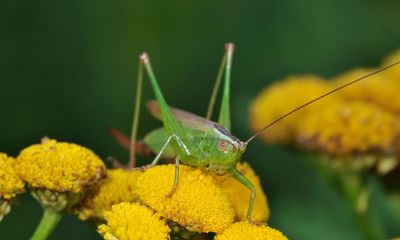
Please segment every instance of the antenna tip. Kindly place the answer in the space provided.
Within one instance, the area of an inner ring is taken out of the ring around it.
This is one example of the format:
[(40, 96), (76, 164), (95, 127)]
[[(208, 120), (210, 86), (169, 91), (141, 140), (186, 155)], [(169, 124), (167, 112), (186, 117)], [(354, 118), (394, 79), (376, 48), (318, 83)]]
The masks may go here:
[(140, 54), (139, 57), (140, 61), (143, 63), (148, 63), (149, 61), (149, 57), (147, 53), (148, 52), (144, 52)]
[(233, 52), (235, 48), (235, 47), (234, 43), (226, 43), (225, 46), (225, 50), (229, 52)]

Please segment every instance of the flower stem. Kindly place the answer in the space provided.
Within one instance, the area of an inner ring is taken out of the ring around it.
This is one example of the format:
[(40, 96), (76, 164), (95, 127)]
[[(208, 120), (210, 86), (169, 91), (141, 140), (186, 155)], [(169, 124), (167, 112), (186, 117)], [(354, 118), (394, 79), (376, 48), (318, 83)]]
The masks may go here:
[[(384, 239), (384, 235), (376, 219), (369, 213), (368, 208), (368, 203), (364, 203), (365, 206), (360, 208), (361, 204), (360, 197), (363, 190), (365, 190), (365, 185), (362, 183), (361, 176), (357, 175), (342, 175), (338, 177), (341, 186), (342, 192), (348, 203), (352, 209), (354, 217), (360, 229), (363, 232), (365, 239), (373, 240), (376, 239)], [(365, 196), (368, 198), (370, 196)], [(365, 201), (369, 201), (367, 199)]]
[(61, 212), (51, 210), (49, 209), (45, 209), (41, 220), (30, 240), (46, 240), (53, 231), (59, 222), (62, 216)]

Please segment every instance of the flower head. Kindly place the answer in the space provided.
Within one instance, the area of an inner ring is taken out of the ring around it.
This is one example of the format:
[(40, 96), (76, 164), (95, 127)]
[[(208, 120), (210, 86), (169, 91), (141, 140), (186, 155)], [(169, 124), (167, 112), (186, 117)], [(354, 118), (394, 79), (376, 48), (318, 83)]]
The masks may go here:
[(268, 226), (260, 226), (248, 223), (244, 221), (242, 222), (238, 222), (233, 224), (227, 229), (223, 233), (219, 234), (218, 233), (214, 240), (241, 240), (245, 239), (258, 240), (287, 240), (287, 237), (285, 236), (279, 231)]
[[(249, 202), (250, 195), (251, 193), (249, 189), (239, 182), (233, 178), (228, 175), (218, 177), (222, 189), (228, 197), (235, 211), (236, 218), (240, 221), (247, 220), (247, 213)], [(248, 163), (239, 163), (236, 167), (256, 188), (256, 196), (253, 208), (252, 216), (252, 220), (256, 222), (266, 222), (270, 214), (270, 213), (266, 196), (261, 185), (260, 181), (258, 177), (254, 171)]]
[(3, 153), (0, 153), (0, 222), (3, 218), (3, 217), (9, 213), (11, 209), (11, 202), (12, 198), (14, 198), (16, 194), (24, 191), (24, 183), (18, 176), (14, 168), (15, 160), (14, 158), (10, 157)]
[(17, 158), (16, 165), (16, 169), (20, 177), (30, 185), (35, 188), (44, 188), (60, 192), (69, 192), (78, 193), (91, 184), (105, 176), (105, 166), (99, 157), (90, 150), (84, 147), (72, 143), (60, 142), (50, 139), (44, 139), (41, 144), (36, 144), (22, 150)]
[(172, 190), (175, 173), (175, 169), (174, 165), (158, 165), (147, 170), (139, 176), (137, 183), (137, 192), (141, 200), (156, 211), (163, 217), (178, 223), (178, 224), (196, 232), (221, 232), (233, 222), (234, 218), (234, 212), (228, 199), (216, 182), (213, 177), (204, 173), (199, 169), (181, 165), (180, 170), (179, 183), (176, 192), (170, 197), (166, 196)]
[[(304, 76), (290, 77), (285, 80), (263, 90), (253, 102), (250, 108), (250, 122), (251, 128), (255, 131), (259, 130), (268, 124), (292, 110), (296, 107), (325, 93), (332, 90), (332, 86), (327, 82), (320, 78), (310, 75)], [(335, 99), (335, 96), (331, 96), (323, 100), (304, 109), (300, 112), (287, 118), (276, 125), (268, 129), (269, 130), (260, 136), (267, 142), (284, 143), (290, 143), (293, 139), (294, 129), (297, 121), (298, 121), (309, 112), (318, 107), (318, 105), (326, 103)]]
[(0, 153), (0, 199), (10, 199), (14, 197), (18, 193), (22, 192), (24, 189), (24, 183), (18, 176), (14, 168), (15, 160), (14, 158), (10, 157), (3, 153)]
[(134, 240), (138, 239), (157, 240), (170, 239), (169, 236), (170, 229), (157, 213), (146, 207), (137, 203), (130, 203), (124, 202), (112, 206), (111, 210), (104, 213), (107, 224), (103, 224), (98, 227), (98, 232), (103, 235), (103, 238), (107, 240)]
[(374, 152), (386, 153), (393, 150), (392, 148), (400, 129), (400, 124), (397, 118), (390, 113), (381, 109), (375, 105), (364, 102), (338, 102), (329, 105), (329, 106), (306, 116), (303, 120), (298, 123), (297, 134), (296, 132), (298, 145), (308, 149), (321, 151), (333, 155), (356, 154)]
[[(396, 62), (400, 61), (400, 49), (397, 49), (397, 50), (385, 57), (382, 63), (382, 67), (387, 66)], [(400, 69), (398, 65), (397, 67), (391, 68), (386, 70), (383, 74), (386, 75), (394, 81), (398, 83), (399, 83), (400, 77)]]
[(140, 172), (136, 171), (128, 171), (121, 169), (107, 170), (107, 178), (101, 180), (92, 186), (88, 191), (85, 197), (75, 209), (81, 220), (85, 220), (91, 218), (103, 219), (103, 211), (110, 210), (112, 205), (122, 202), (133, 202), (137, 200), (137, 196), (135, 192), (136, 182)]
[[(400, 87), (400, 70), (396, 69), (398, 72), (399, 77), (397, 79), (387, 72), (386, 71), (375, 75), (371, 76), (367, 79), (361, 83), (346, 88), (340, 91), (340, 96), (343, 96), (345, 100), (350, 100), (363, 101), (375, 104), (384, 109), (396, 113), (400, 113), (400, 101), (393, 101), (398, 98), (398, 90)], [(374, 71), (374, 69), (362, 68), (357, 68), (340, 75), (333, 79), (333, 83), (338, 86), (367, 75)]]

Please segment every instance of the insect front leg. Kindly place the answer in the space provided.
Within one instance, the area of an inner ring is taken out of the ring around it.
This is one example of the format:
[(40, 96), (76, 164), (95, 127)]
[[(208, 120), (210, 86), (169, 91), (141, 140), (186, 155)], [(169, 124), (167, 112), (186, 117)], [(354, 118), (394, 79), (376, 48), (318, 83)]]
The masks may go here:
[[(182, 149), (186, 156), (192, 156), (191, 153), (183, 141), (176, 135), (172, 135), (167, 138), (167, 139), (160, 151), (152, 162), (148, 165), (141, 167), (136, 169), (140, 170), (144, 170), (152, 167), (156, 165), (157, 165), (163, 154), (173, 139), (177, 142), (178, 146)], [(173, 187), (171, 191), (167, 196), (170, 197), (175, 193), (179, 183), (179, 157), (175, 157), (175, 174)]]
[(179, 159), (177, 156), (175, 159), (175, 174), (173, 187), (171, 191), (167, 195), (167, 197), (171, 198), (174, 193), (175, 193), (178, 186), (179, 178)]
[(236, 169), (234, 168), (230, 170), (230, 174), (238, 181), (249, 189), (251, 192), (248, 209), (247, 216), (248, 223), (253, 224), (259, 224), (254, 222), (253, 222), (251, 218), (254, 202), (256, 194), (256, 191), (254, 185), (240, 172)]

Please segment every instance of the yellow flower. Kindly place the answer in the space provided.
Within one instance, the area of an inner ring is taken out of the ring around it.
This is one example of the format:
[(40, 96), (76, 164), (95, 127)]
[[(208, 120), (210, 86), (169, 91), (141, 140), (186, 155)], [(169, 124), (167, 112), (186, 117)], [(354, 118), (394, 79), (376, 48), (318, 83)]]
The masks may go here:
[(147, 170), (139, 176), (137, 183), (137, 192), (140, 198), (144, 203), (152, 208), (165, 218), (174, 221), (190, 230), (200, 232), (221, 232), (233, 222), (234, 218), (234, 212), (226, 195), (225, 195), (212, 176), (203, 173), (200, 169), (192, 168), (182, 165), (180, 167), (179, 183), (176, 192), (170, 197), (167, 196), (170, 192), (172, 188), (175, 174), (175, 169), (174, 165), (158, 165)]
[[(318, 77), (310, 75), (306, 75), (304, 76), (290, 77), (263, 90), (253, 102), (250, 108), (250, 122), (251, 128), (255, 131), (257, 131), (278, 118), (304, 103), (317, 97), (333, 89), (333, 86), (329, 83)], [(318, 102), (298, 112), (265, 131), (261, 136), (266, 142), (285, 143), (290, 143), (293, 139), (294, 128), (297, 122), (309, 112), (320, 110), (320, 104), (325, 104), (335, 99), (335, 96), (330, 96), (325, 99)]]
[(238, 222), (233, 224), (227, 229), (222, 233), (216, 235), (215, 240), (287, 240), (287, 237), (285, 236), (279, 231), (268, 226), (261, 226), (250, 224), (244, 221), (245, 222)]
[[(250, 194), (250, 190), (242, 184), (233, 178), (227, 175), (218, 177), (222, 189), (228, 197), (235, 211), (236, 215), (236, 219), (240, 221), (247, 220), (247, 213), (249, 202)], [(251, 183), (255, 186), (256, 190), (256, 196), (253, 209), (252, 216), (252, 220), (255, 222), (266, 222), (270, 214), (266, 196), (261, 185), (260, 181), (258, 177), (254, 171), (248, 163), (239, 163), (236, 168), (249, 179)]]
[(20, 177), (30, 185), (35, 188), (44, 188), (60, 192), (70, 192), (77, 193), (82, 192), (84, 188), (102, 178), (105, 174), (105, 166), (101, 159), (89, 149), (72, 143), (58, 142), (56, 140), (44, 139), (41, 144), (36, 144), (22, 150), (16, 161), (16, 169)]
[(100, 181), (91, 187), (87, 192), (86, 196), (80, 204), (76, 207), (75, 212), (77, 212), (81, 220), (86, 220), (90, 218), (94, 218), (103, 219), (103, 211), (110, 210), (112, 205), (122, 202), (133, 202), (137, 200), (137, 196), (134, 191), (136, 187), (136, 182), (140, 172), (136, 171), (128, 171), (121, 169), (117, 169), (113, 170), (107, 170), (107, 178)]
[(24, 189), (24, 183), (18, 176), (14, 168), (15, 160), (14, 158), (10, 157), (3, 153), (0, 153), (0, 199), (9, 199), (13, 198), (16, 194), (22, 192)]
[[(398, 89), (400, 89), (400, 69), (396, 69), (394, 67), (393, 71), (397, 70), (399, 77), (395, 78), (386, 72), (379, 73), (368, 78), (360, 82), (341, 90), (339, 95), (343, 97), (348, 100), (357, 100), (369, 102), (377, 105), (385, 109), (396, 113), (400, 113), (400, 101), (397, 101), (398, 97)], [(333, 79), (333, 84), (341, 85), (364, 76), (374, 71), (375, 69), (362, 68), (358, 68), (344, 73)]]
[(363, 154), (375, 151), (381, 153), (387, 153), (393, 150), (393, 144), (399, 132), (399, 121), (395, 116), (388, 112), (381, 109), (375, 105), (364, 102), (336, 102), (316, 112), (308, 114), (302, 121), (298, 123), (297, 134), (297, 141), (299, 145), (308, 149), (321, 151), (333, 155), (356, 154)]
[(24, 183), (18, 176), (14, 168), (15, 160), (14, 158), (10, 157), (3, 153), (0, 153), (0, 223), (3, 218), (6, 215), (10, 212), (11, 208), (11, 200), (16, 194), (24, 191)]
[(108, 224), (103, 224), (98, 227), (98, 232), (103, 235), (103, 238), (107, 240), (135, 240), (139, 239), (148, 240), (157, 240), (170, 239), (169, 236), (170, 229), (157, 213), (155, 213), (150, 209), (140, 204), (123, 202), (119, 204), (113, 205), (110, 211), (107, 211), (103, 214)]
[[(397, 49), (396, 51), (390, 54), (386, 57), (384, 59), (382, 65), (382, 67), (387, 66), (396, 62), (399, 62), (400, 60), (400, 49)], [(393, 81), (398, 83), (399, 85), (400, 75), (400, 66), (398, 65), (396, 66), (385, 71), (385, 72), (382, 73), (386, 75), (390, 78), (394, 80)]]

